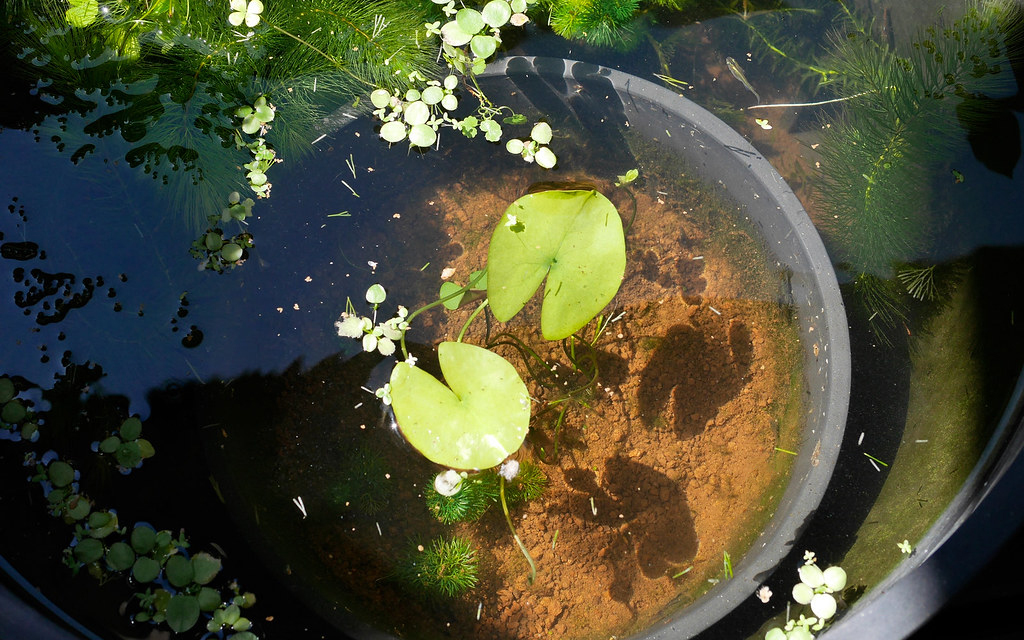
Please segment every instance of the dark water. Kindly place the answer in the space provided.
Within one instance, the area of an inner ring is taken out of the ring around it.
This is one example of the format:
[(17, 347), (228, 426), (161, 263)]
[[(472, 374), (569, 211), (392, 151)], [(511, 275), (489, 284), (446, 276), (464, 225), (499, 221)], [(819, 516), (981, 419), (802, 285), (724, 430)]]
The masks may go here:
[[(419, 251), (387, 244), (389, 225), (398, 224), (386, 209), (398, 175), (412, 184), (442, 179), (451, 168), (450, 151), (478, 154), (483, 163), (503, 150), (459, 143), (425, 155), (384, 148), (367, 119), (314, 143), (309, 154), (272, 168), (273, 197), (257, 202), (248, 228), (257, 238), (245, 265), (223, 276), (199, 269), (187, 250), (198, 233), (196, 214), (173, 191), (125, 160), (131, 145), (117, 135), (90, 138), (96, 149), (75, 162), (50, 139), (60, 127), (57, 115), (23, 131), (18, 113), (9, 113), (0, 136), (0, 157), (4, 171), (0, 231), (6, 250), (0, 265), (0, 367), (58, 430), (45, 435), (38, 446), (5, 442), (0, 452), (4, 488), (3, 555), (34, 584), (47, 585), (47, 595), (87, 625), (144, 637), (147, 625), (130, 626), (115, 610), (134, 590), (116, 580), (96, 590), (93, 578), (83, 574), (70, 581), (59, 555), (72, 536), (69, 526), (46, 515), (39, 487), (24, 481), (31, 471), (22, 464), (26, 450), (66, 447), (96, 503), (120, 511), (123, 525), (147, 521), (162, 529), (184, 527), (198, 549), (217, 544), (226, 552), (226, 572), (260, 597), (258, 629), (268, 637), (337, 637), (333, 630), (277, 584), (292, 568), (266, 565), (267, 549), (254, 550), (258, 539), (226, 517), (236, 488), (212, 483), (208, 460), (217, 458), (215, 433), (229, 425), (262, 424), (281, 383), (330, 358), (354, 355), (340, 349), (333, 325), (346, 300), (382, 278), (413, 291), (440, 270), (445, 256), (431, 250), (444, 244), (425, 226)], [(1021, 103), (1017, 92), (1009, 90), (988, 131), (949, 130), (964, 143), (930, 179), (927, 259), (968, 272), (981, 322), (971, 354), (981, 365), (986, 410), (977, 420), (974, 446), (965, 450), (964, 466), (973, 464), (1007, 402), (1023, 361), (1019, 274), (1024, 258), (1024, 225), (1019, 215)], [(696, 26), (687, 21), (650, 30), (675, 76), (694, 85), (685, 95), (729, 118), (752, 97), (723, 69), (725, 55), (738, 59), (767, 102), (815, 100), (779, 73), (764, 58), (745, 58), (750, 42), (737, 18), (717, 18), (713, 10)], [(854, 366), (853, 393), (845, 443), (852, 445), (866, 432), (873, 456), (891, 461), (901, 445), (911, 393), (911, 337), (933, 309), (918, 308), (886, 343), (874, 333), (847, 282)], [(830, 489), (798, 548), (814, 548), (821, 557), (841, 557), (852, 545), (888, 474), (872, 470), (853, 446), (840, 460)], [(573, 45), (534, 29), (514, 47), (517, 53), (552, 55), (605, 64), (648, 79), (664, 69), (649, 42), (628, 52)], [(90, 443), (132, 413), (142, 418), (158, 454), (126, 477), (90, 458)], [(766, 615), (755, 600), (742, 608), (729, 628), (712, 630), (707, 637), (732, 637), (755, 631)], [(243, 446), (222, 463), (259, 472), (277, 462)], [(371, 388), (384, 374), (362, 360), (352, 376)], [(796, 118), (794, 133), (813, 132), (818, 120), (810, 114)], [(821, 42), (826, 29), (819, 23), (800, 23), (804, 35)], [(790, 159), (792, 148), (762, 149), (780, 166)], [(915, 27), (909, 17), (896, 13), (888, 18), (907, 31)], [(768, 584), (783, 595), (789, 578), (781, 575)], [(961, 184), (949, 179), (953, 169), (967, 177)], [(269, 439), (273, 433), (254, 428), (251, 435)], [(21, 97), (12, 110), (34, 108)], [(72, 115), (71, 128), (85, 123)], [(207, 202), (213, 212), (224, 203)], [(350, 157), (357, 175), (344, 163)]]

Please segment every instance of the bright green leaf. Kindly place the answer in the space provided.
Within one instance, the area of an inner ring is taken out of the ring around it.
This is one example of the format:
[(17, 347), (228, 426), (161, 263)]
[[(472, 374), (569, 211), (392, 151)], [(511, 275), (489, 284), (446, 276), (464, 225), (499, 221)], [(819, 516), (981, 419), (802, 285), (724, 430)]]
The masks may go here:
[(390, 380), (392, 404), (400, 430), (411, 445), (433, 462), (456, 469), (481, 469), (496, 466), (520, 447), (526, 435), (530, 418), (530, 400), (526, 387), (516, 370), (507, 360), (481, 347), (457, 342), (442, 342), (438, 348), (439, 364), (448, 386), (420, 368), (401, 362), (394, 367)]
[(499, 28), (505, 25), (511, 17), (512, 13), (512, 9), (506, 0), (491, 0), (482, 8), (482, 18), (487, 25), (493, 28)]
[(72, 27), (83, 28), (92, 24), (98, 16), (99, 8), (99, 4), (97, 0), (69, 0), (70, 8), (66, 10), (65, 15), (68, 25)]
[(431, 146), (437, 141), (437, 133), (433, 128), (426, 124), (416, 124), (411, 127), (409, 133), (409, 140), (412, 145), (419, 147), (426, 148)]
[(502, 221), (513, 215), (525, 228), (516, 233), (504, 224), (498, 224), (492, 235), (488, 258), (488, 298), (495, 317), (502, 322), (509, 320), (523, 307), (546, 277), (541, 316), (542, 333), (548, 341), (565, 338), (584, 326), (605, 307), (618, 291), (625, 269), (625, 245), (621, 219), (615, 207), (606, 197), (594, 190), (561, 190), (529, 194), (518, 199), (509, 207)]
[(470, 46), (473, 54), (479, 58), (484, 59), (489, 58), (496, 51), (498, 42), (495, 38), (489, 35), (476, 35), (471, 40)]
[(485, 22), (483, 17), (480, 12), (474, 9), (467, 8), (463, 8), (456, 13), (455, 20), (461, 30), (468, 34), (478, 34), (485, 26)]
[(475, 33), (468, 33), (462, 29), (456, 21), (451, 21), (441, 27), (441, 35), (445, 43), (453, 47), (458, 47), (463, 46), (469, 43)]

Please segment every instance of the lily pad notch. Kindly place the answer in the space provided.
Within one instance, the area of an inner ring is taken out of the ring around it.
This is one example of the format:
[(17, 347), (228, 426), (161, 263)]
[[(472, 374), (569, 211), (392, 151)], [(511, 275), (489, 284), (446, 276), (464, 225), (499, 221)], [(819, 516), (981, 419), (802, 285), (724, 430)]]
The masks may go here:
[(537, 288), (546, 279), (541, 312), (541, 326), (543, 337), (548, 340), (560, 340), (573, 334), (603, 310), (616, 294), (624, 276), (626, 261), (624, 235), (621, 219), (613, 203), (595, 189), (548, 190), (518, 198), (506, 211), (503, 224), (498, 225), (492, 235), (488, 256), (488, 297), (491, 310), (499, 321), (506, 322), (518, 313), (533, 296)]

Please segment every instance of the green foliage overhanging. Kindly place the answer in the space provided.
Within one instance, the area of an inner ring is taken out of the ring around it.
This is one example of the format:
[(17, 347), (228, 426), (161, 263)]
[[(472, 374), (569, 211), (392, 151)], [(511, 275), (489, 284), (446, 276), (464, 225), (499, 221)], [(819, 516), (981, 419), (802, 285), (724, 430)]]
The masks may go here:
[(1009, 61), (1019, 45), (1015, 38), (1017, 12), (1009, 1), (971, 3), (961, 20), (928, 28), (917, 37), (907, 51), (896, 51), (859, 29), (835, 36), (833, 53), (823, 65), (836, 71), (829, 79), (836, 96), (849, 98), (835, 116), (828, 118), (822, 154), (819, 190), (825, 214), (823, 224), (836, 245), (839, 263), (853, 276), (856, 290), (864, 303), (877, 331), (895, 327), (904, 319), (908, 293), (897, 281), (897, 266), (915, 261), (926, 246), (929, 217), (927, 193), (936, 170), (965, 139), (961, 131), (989, 107), (1014, 82)]

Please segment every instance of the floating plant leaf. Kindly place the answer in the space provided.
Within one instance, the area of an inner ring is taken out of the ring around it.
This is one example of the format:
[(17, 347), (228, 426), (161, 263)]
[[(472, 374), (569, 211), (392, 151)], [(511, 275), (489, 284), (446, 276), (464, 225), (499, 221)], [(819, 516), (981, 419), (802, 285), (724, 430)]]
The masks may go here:
[(392, 404), (400, 430), (411, 445), (432, 461), (456, 469), (479, 469), (494, 467), (520, 447), (526, 435), (530, 418), (530, 402), (526, 387), (513, 366), (503, 358), (481, 347), (457, 342), (442, 342), (438, 348), (439, 364), (448, 386), (421, 369), (402, 362), (395, 366), (390, 379)]
[(504, 222), (498, 225), (492, 235), (488, 258), (488, 299), (496, 319), (505, 322), (518, 313), (546, 278), (541, 315), (542, 334), (550, 341), (565, 338), (585, 325), (606, 306), (618, 291), (625, 269), (625, 246), (621, 219), (615, 207), (606, 197), (594, 190), (556, 190), (529, 194), (518, 199), (507, 210), (502, 221), (515, 219), (518, 232)]
[(9, 424), (15, 424), (23, 420), (26, 414), (26, 411), (23, 405), (16, 398), (6, 403), (0, 413), (0, 419)]
[(74, 548), (74, 555), (75, 559), (84, 564), (88, 564), (97, 561), (103, 556), (104, 550), (103, 544), (99, 540), (92, 538), (85, 538), (78, 543)]
[(209, 584), (221, 569), (221, 560), (205, 552), (199, 552), (192, 557), (191, 561), (193, 572), (193, 581), (198, 584), (202, 585)]
[(218, 609), (221, 604), (222, 600), (220, 592), (216, 589), (209, 587), (202, 587), (196, 595), (202, 611), (211, 612)]
[(138, 439), (141, 434), (142, 424), (139, 418), (135, 417), (130, 417), (123, 422), (119, 430), (119, 436), (125, 441)]
[(173, 631), (180, 633), (188, 630), (197, 623), (200, 615), (200, 608), (198, 599), (194, 596), (178, 594), (172, 596), (167, 606), (166, 615), (166, 619), (168, 624)]
[(65, 512), (65, 516), (74, 521), (82, 520), (89, 515), (92, 506), (90, 502), (82, 496), (75, 494), (68, 500)]
[(58, 460), (50, 463), (47, 468), (47, 474), (50, 481), (54, 487), (64, 487), (69, 485), (74, 479), (74, 470), (68, 463)]
[(172, 555), (167, 561), (165, 566), (167, 579), (172, 586), (180, 588), (186, 586), (193, 581), (194, 573), (193, 567), (189, 559), (181, 555)]
[(134, 528), (130, 536), (130, 541), (131, 545), (136, 552), (140, 554), (148, 554), (156, 546), (156, 532), (153, 528), (143, 525), (139, 525)]
[(141, 583), (148, 583), (153, 581), (159, 576), (161, 569), (160, 564), (155, 560), (147, 556), (143, 556), (137, 558), (132, 568), (132, 574), (135, 580)]
[(140, 446), (136, 441), (126, 442), (119, 446), (116, 452), (115, 456), (119, 465), (125, 468), (130, 469), (135, 468), (141, 462), (142, 458)]
[(0, 403), (5, 403), (11, 400), (16, 394), (16, 390), (13, 383), (10, 378), (3, 377), (5, 378), (0, 378)]
[(124, 571), (132, 568), (136, 558), (135, 553), (129, 544), (119, 541), (112, 544), (108, 550), (106, 556), (107, 562), (114, 571)]
[(99, 450), (104, 453), (111, 454), (117, 451), (118, 448), (121, 444), (121, 439), (117, 436), (109, 436), (99, 443)]

